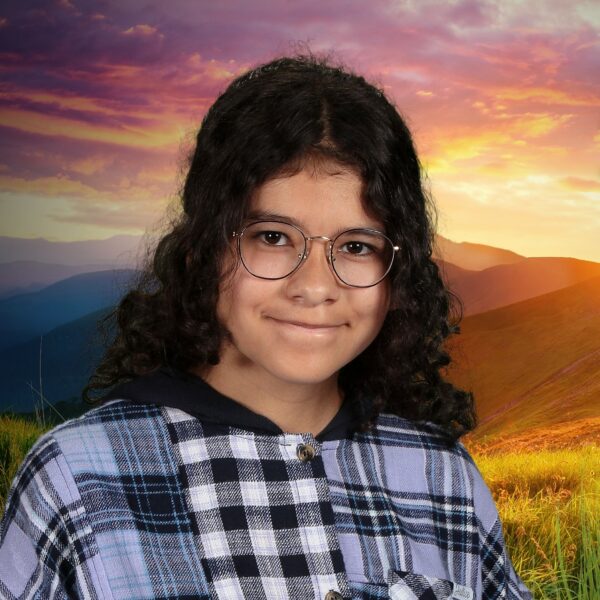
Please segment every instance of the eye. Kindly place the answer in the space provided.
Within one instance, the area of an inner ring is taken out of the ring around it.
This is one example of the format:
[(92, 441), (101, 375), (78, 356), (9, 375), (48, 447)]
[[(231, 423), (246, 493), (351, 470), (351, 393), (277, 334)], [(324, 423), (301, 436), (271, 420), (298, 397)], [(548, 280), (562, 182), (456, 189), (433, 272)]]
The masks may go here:
[(354, 255), (368, 255), (372, 253), (373, 249), (370, 245), (360, 241), (347, 241), (340, 247), (340, 251), (343, 252)]
[(279, 231), (264, 231), (257, 234), (258, 239), (268, 245), (277, 246), (287, 245), (289, 242), (288, 236), (283, 233)]

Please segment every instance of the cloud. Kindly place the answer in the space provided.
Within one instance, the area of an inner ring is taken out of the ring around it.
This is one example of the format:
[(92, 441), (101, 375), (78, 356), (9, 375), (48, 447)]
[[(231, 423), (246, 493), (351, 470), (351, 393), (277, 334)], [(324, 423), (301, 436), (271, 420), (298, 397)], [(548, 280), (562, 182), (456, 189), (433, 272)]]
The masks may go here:
[(596, 107), (600, 104), (598, 98), (586, 93), (581, 94), (565, 89), (563, 90), (555, 88), (531, 87), (523, 86), (525, 87), (501, 88), (494, 90), (494, 95), (498, 98), (504, 100), (531, 101), (548, 105), (561, 106), (573, 106)]
[(507, 128), (515, 134), (521, 137), (528, 138), (537, 138), (545, 135), (563, 126), (571, 121), (574, 116), (570, 114), (558, 115), (550, 113), (528, 113), (513, 115), (507, 113), (503, 113), (497, 117), (507, 122)]
[(164, 37), (159, 32), (157, 28), (146, 24), (140, 24), (130, 27), (122, 32), (125, 35), (130, 35), (153, 36), (157, 35), (160, 37)]
[(596, 180), (587, 179), (576, 177), (566, 177), (561, 179), (559, 183), (566, 189), (575, 191), (588, 192), (600, 192), (600, 181)]
[(104, 172), (106, 172), (108, 166), (112, 164), (114, 159), (112, 157), (104, 155), (88, 155), (83, 158), (77, 159), (63, 165), (65, 169), (83, 175), (92, 175)]
[(97, 196), (96, 190), (78, 181), (73, 180), (68, 177), (63, 176), (49, 177), (42, 177), (31, 180), (4, 175), (0, 175), (0, 192), (19, 193), (23, 193), (40, 196), (75, 196), (78, 198), (88, 197), (93, 198)]
[(20, 109), (4, 109), (0, 114), (0, 126), (11, 127), (30, 133), (87, 140), (91, 142), (99, 142), (114, 143), (132, 147), (153, 148), (171, 146), (177, 142), (177, 132), (167, 125), (158, 123), (150, 125), (133, 127), (120, 123), (113, 127), (85, 122), (75, 119), (56, 116), (46, 116), (36, 111)]
[[(176, 196), (164, 192), (156, 178), (148, 185), (124, 178), (120, 180), (113, 190), (100, 192), (93, 187), (66, 176), (42, 177), (31, 180), (13, 177), (0, 173), (0, 198), (11, 198), (11, 203), (29, 202), (33, 199), (47, 199), (54, 208), (45, 214), (44, 218), (56, 222), (99, 227), (116, 231), (139, 232), (157, 223), (169, 202)], [(51, 202), (59, 198), (61, 203)]]
[[(435, 184), (450, 198), (473, 194), (475, 208), (467, 220), (476, 232), (477, 216), (489, 197), (499, 210), (513, 211), (505, 182), (524, 182), (527, 175), (551, 177), (545, 184), (527, 183), (540, 197), (528, 196), (525, 183), (511, 188), (521, 200), (542, 208), (554, 185), (564, 202), (598, 192), (593, 183), (597, 167), (598, 53), (598, 17), (589, 1), (531, 0), (527, 3), (516, 0), (373, 0), (278, 2), (271, 0), (208, 2), (171, 1), (168, 5), (141, 0), (90, 2), (86, 0), (37, 0), (34, 7), (9, 2), (0, 13), (0, 73), (3, 83), (0, 105), (0, 163), (16, 194), (35, 194), (49, 202), (52, 193), (69, 201), (53, 205), (54, 218), (75, 224), (119, 229), (119, 217), (132, 229), (136, 218), (145, 223), (145, 210), (155, 214), (177, 187), (182, 141), (191, 139), (206, 111), (228, 82), (250, 66), (307, 44), (312, 50), (327, 53), (381, 85), (406, 117)], [(582, 207), (580, 222), (590, 223)], [(466, 182), (474, 186), (472, 192), (458, 184)], [(561, 202), (555, 205), (558, 215), (565, 205)]]
[(94, 202), (84, 203), (72, 202), (68, 210), (63, 210), (49, 213), (49, 217), (57, 223), (76, 225), (85, 225), (92, 224), (97, 227), (122, 233), (126, 232), (141, 233), (147, 228), (155, 226), (159, 221), (159, 217), (164, 211), (167, 202), (142, 202), (135, 203), (127, 201), (116, 203), (110, 203), (99, 199)]

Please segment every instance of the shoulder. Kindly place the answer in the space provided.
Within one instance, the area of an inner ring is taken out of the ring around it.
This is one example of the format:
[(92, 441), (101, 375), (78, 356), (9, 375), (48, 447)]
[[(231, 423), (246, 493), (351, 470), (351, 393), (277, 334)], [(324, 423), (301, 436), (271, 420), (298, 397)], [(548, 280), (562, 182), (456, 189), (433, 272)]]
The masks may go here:
[(143, 456), (150, 461), (150, 455), (154, 455), (154, 461), (168, 443), (168, 433), (161, 409), (153, 405), (138, 405), (124, 401), (116, 400), (92, 409), (80, 417), (66, 421), (42, 435), (31, 448), (18, 471), (10, 494), (13, 499), (21, 497), (24, 487), (42, 487), (46, 485), (65, 490), (68, 496), (74, 493), (72, 489), (76, 481), (80, 483), (79, 475), (91, 476), (97, 472), (119, 474), (133, 455)]
[(81, 452), (82, 448), (97, 451), (113, 444), (125, 434), (138, 437), (150, 434), (164, 426), (164, 420), (161, 409), (155, 405), (137, 404), (121, 400), (114, 400), (90, 410), (83, 415), (59, 425), (40, 438), (40, 444), (47, 438), (52, 438), (67, 456), (74, 451)]
[[(5, 587), (22, 589), (27, 586), (62, 589), (58, 575), (76, 580), (75, 570), (87, 571), (86, 562), (97, 554), (96, 538), (92, 534), (78, 484), (54, 434), (52, 430), (39, 438), (25, 458), (19, 469), (9, 492), (0, 529), (0, 562), (6, 562), (7, 552), (13, 564), (22, 563), (16, 572), (5, 571), (0, 577), (0, 597)], [(60, 436), (62, 426), (56, 430)]]
[[(94, 597), (88, 586), (92, 580), (106, 583), (103, 568), (97, 559), (98, 549), (96, 534), (92, 526), (97, 503), (104, 503), (117, 482), (128, 480), (124, 458), (129, 449), (120, 440), (135, 438), (143, 428), (160, 430), (158, 412), (154, 407), (137, 407), (124, 402), (116, 402), (93, 409), (83, 416), (63, 423), (41, 436), (28, 453), (18, 471), (8, 495), (0, 532), (0, 563), (20, 564), (19, 569), (0, 573), (0, 597), (14, 597), (5, 590), (28, 589), (42, 591), (42, 597), (50, 597), (49, 590), (53, 590), (53, 597), (68, 597), (60, 593), (66, 583), (77, 592), (77, 597)], [(129, 461), (137, 466), (140, 461)], [(119, 443), (124, 450), (119, 452)]]
[(150, 404), (138, 404), (122, 400), (114, 400), (89, 411), (79, 418), (67, 422), (50, 431), (47, 435), (54, 440), (74, 476), (79, 481), (97, 474), (107, 477), (152, 472), (158, 464), (161, 470), (172, 468), (171, 442), (163, 408)]
[(450, 439), (441, 427), (429, 422), (416, 422), (391, 414), (383, 414), (377, 419), (374, 429), (365, 436), (369, 443), (386, 447), (396, 459), (406, 464), (416, 472), (423, 472), (435, 480), (446, 483), (442, 486), (446, 492), (470, 497), (478, 518), (484, 527), (492, 527), (498, 518), (496, 506), (491, 493), (474, 459), (460, 441)]
[(72, 431), (79, 430), (92, 430), (97, 427), (105, 427), (118, 426), (128, 423), (161, 419), (161, 409), (157, 405), (136, 403), (125, 400), (112, 400), (92, 408), (81, 416), (67, 421), (50, 430), (49, 434), (58, 439)]
[(478, 504), (480, 498), (487, 507), (490, 495), (473, 459), (463, 444), (450, 438), (441, 427), (429, 422), (416, 422), (391, 414), (380, 414), (371, 430), (355, 435), (350, 443), (342, 446), (336, 458), (345, 463), (357, 460), (379, 465), (378, 470), (389, 489), (410, 492), (414, 490), (431, 495), (461, 498), (470, 504)]
[(116, 400), (91, 410), (82, 416), (68, 421), (43, 434), (31, 448), (20, 467), (9, 492), (4, 519), (6, 524), (16, 519), (17, 523), (42, 522), (41, 515), (82, 515), (85, 507), (93, 506), (96, 496), (105, 494), (117, 487), (125, 489), (128, 482), (137, 478), (159, 474), (164, 477), (173, 477), (177, 469), (162, 408), (152, 405), (138, 405), (124, 401)]
[(464, 446), (459, 442), (449, 437), (442, 427), (433, 423), (424, 421), (413, 421), (390, 413), (382, 413), (378, 417), (372, 429), (361, 435), (359, 439), (372, 444), (394, 447), (401, 449), (409, 449), (420, 450), (427, 453), (440, 453), (453, 456), (458, 460), (463, 460), (473, 465), (473, 460)]

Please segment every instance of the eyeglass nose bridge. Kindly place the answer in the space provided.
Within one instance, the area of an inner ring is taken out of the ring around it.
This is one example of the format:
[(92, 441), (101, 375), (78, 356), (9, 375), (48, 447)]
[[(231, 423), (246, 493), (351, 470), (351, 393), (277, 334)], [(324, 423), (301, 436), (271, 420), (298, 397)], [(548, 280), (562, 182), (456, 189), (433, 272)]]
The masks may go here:
[(310, 253), (311, 248), (311, 244), (313, 240), (321, 240), (327, 243), (328, 248), (326, 253), (328, 262), (331, 264), (332, 262), (332, 256), (333, 240), (326, 236), (304, 236), (305, 240), (305, 248), (303, 253), (298, 257), (302, 261), (306, 261)]

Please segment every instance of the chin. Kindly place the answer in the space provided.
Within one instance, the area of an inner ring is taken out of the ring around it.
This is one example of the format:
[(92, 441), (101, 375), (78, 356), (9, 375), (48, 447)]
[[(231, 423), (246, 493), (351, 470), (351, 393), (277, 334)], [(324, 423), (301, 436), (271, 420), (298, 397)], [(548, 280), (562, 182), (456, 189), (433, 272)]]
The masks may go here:
[(292, 384), (305, 385), (317, 385), (329, 380), (333, 377), (337, 377), (339, 370), (338, 368), (324, 368), (324, 364), (316, 365), (311, 365), (304, 362), (300, 364), (275, 365), (271, 368), (267, 368), (273, 377)]

